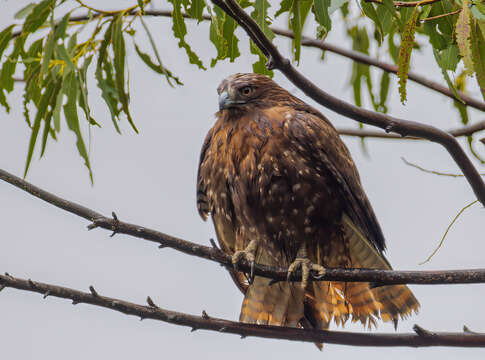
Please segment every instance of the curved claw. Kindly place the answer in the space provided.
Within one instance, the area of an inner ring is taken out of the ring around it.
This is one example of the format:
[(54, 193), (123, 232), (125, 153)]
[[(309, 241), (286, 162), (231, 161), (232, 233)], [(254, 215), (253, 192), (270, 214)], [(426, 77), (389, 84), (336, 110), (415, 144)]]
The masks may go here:
[(288, 268), (287, 280), (290, 280), (293, 272), (300, 267), (302, 272), (301, 286), (304, 290), (307, 287), (310, 271), (314, 271), (318, 273), (312, 276), (320, 280), (325, 274), (325, 269), (322, 265), (312, 263), (308, 258), (296, 258), (290, 265)]

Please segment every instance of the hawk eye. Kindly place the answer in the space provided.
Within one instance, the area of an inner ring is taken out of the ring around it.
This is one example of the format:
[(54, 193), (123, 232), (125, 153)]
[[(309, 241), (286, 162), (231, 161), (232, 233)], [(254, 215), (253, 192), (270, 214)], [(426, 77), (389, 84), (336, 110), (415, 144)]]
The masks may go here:
[(242, 95), (247, 96), (251, 94), (253, 90), (253, 88), (249, 86), (244, 86), (246, 87), (243, 87), (239, 90)]

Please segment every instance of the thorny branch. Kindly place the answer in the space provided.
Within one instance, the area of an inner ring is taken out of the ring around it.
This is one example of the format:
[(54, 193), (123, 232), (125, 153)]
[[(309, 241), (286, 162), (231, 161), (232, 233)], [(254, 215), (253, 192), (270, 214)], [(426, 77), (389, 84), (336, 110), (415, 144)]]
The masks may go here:
[(485, 206), (485, 184), (478, 172), (457, 141), (453, 136), (446, 132), (429, 125), (413, 121), (401, 119), (384, 114), (360, 108), (331, 95), (322, 90), (294, 68), (289, 60), (283, 57), (275, 46), (265, 35), (253, 19), (233, 0), (211, 0), (215, 5), (220, 6), (222, 10), (235, 19), (268, 59), (267, 65), (268, 69), (276, 69), (282, 72), (290, 81), (307, 95), (321, 105), (342, 115), (360, 122), (382, 128), (387, 132), (393, 132), (405, 136), (420, 137), (444, 146), (462, 171), (479, 201)]
[[(197, 244), (165, 234), (161, 232), (137, 225), (120, 221), (113, 212), (113, 218), (108, 218), (97, 212), (86, 207), (59, 197), (25, 181), (5, 171), (0, 169), (0, 179), (5, 181), (57, 207), (93, 222), (87, 229), (93, 229), (98, 227), (113, 231), (113, 234), (125, 234), (157, 243), (160, 248), (168, 247), (184, 253), (217, 262), (229, 269), (233, 269), (231, 257), (217, 248)], [(485, 269), (454, 270), (442, 271), (402, 271), (363, 269), (336, 269), (328, 268), (324, 278), (319, 278), (311, 274), (310, 280), (317, 281), (325, 280), (338, 281), (371, 282), (376, 286), (381, 286), (391, 284), (450, 284), (485, 283)], [(254, 269), (255, 275), (271, 278), (276, 281), (287, 281), (287, 269), (255, 264)], [(250, 273), (251, 269), (249, 263), (244, 262), (238, 266), (240, 270)], [(301, 278), (301, 272), (297, 271), (291, 280), (298, 282)]]
[(435, 332), (424, 329), (417, 325), (413, 326), (415, 333), (404, 333), (400, 334), (388, 333), (382, 333), (376, 334), (294, 328), (276, 326), (247, 324), (211, 317), (203, 310), (202, 317), (168, 310), (159, 307), (151, 298), (147, 297), (147, 306), (101, 295), (91, 285), (89, 293), (68, 288), (14, 277), (7, 273), (0, 276), (0, 286), (38, 293), (45, 297), (50, 296), (72, 300), (73, 305), (83, 303), (105, 308), (144, 319), (151, 319), (166, 322), (177, 325), (191, 327), (192, 331), (199, 330), (208, 330), (238, 335), (244, 338), (250, 336), (297, 341), (338, 344), (360, 346), (378, 346), (383, 347), (396, 346), (419, 347), (439, 346), (462, 347), (485, 347), (485, 334), (472, 332), (465, 325), (463, 332)]

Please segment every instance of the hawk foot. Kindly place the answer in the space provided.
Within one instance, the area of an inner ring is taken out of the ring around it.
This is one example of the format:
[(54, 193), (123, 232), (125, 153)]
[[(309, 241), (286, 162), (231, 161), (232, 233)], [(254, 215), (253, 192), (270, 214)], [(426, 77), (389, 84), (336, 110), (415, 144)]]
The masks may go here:
[(302, 274), (301, 285), (302, 289), (305, 289), (307, 287), (310, 271), (316, 272), (316, 278), (321, 278), (325, 275), (326, 269), (321, 265), (312, 263), (309, 258), (303, 257), (297, 257), (290, 265), (288, 268), (288, 272), (287, 277), (288, 281), (289, 281), (294, 271), (301, 267)]
[(243, 250), (239, 250), (235, 252), (232, 256), (232, 262), (235, 270), (238, 271), (238, 263), (243, 259), (247, 261), (250, 265), (251, 269), (250, 270), (250, 275), (249, 282), (251, 283), (254, 276), (255, 254), (257, 247), (257, 240), (251, 240), (247, 247)]

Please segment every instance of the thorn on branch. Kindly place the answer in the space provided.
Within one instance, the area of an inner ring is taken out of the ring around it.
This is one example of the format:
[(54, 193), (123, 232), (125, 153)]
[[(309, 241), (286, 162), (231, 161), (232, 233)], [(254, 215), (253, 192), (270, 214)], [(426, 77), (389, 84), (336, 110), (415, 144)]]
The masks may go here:
[(119, 225), (119, 220), (115, 212), (113, 210), (112, 214), (112, 218), (113, 216), (114, 223), (112, 227), (113, 233), (109, 236), (111, 237), (115, 236), (117, 234)]
[(0, 285), (0, 291), (1, 291), (7, 286), (4, 285)]
[(72, 305), (76, 305), (79, 304), (79, 301), (75, 299), (72, 300)]
[(150, 307), (157, 309), (159, 309), (159, 308), (153, 301), (150, 297), (149, 295), (146, 300), (146, 301)]
[(33, 289), (37, 288), (36, 287), (36, 286), (32, 280), (30, 279), (28, 279), (29, 286)]
[(161, 244), (157, 247), (160, 249), (166, 248), (167, 246), (163, 244)]
[(393, 129), (395, 127), (391, 124), (390, 124), (385, 127), (385, 131), (386, 133), (390, 133)]
[(140, 321), (143, 321), (145, 318), (146, 317), (140, 317)]
[(467, 334), (474, 335), (478, 334), (478, 333), (471, 330), (465, 325), (463, 327), (463, 332)]
[(240, 334), (240, 339), (245, 339), (247, 336), (243, 334)]
[(212, 247), (217, 250), (220, 250), (213, 238), (210, 238), (209, 240)]
[(211, 318), (210, 317), (204, 309), (202, 312), (202, 318), (207, 320)]
[(413, 329), (416, 333), (419, 336), (424, 337), (428, 337), (436, 335), (434, 333), (427, 330), (423, 328), (416, 324), (413, 327)]
[(43, 294), (43, 299), (46, 299), (51, 293), (49, 289), (48, 291)]
[(194, 327), (192, 327), (190, 331), (190, 332), (194, 332), (198, 330), (198, 328)]
[(483, 139), (482, 137), (479, 141), (483, 143), (485, 146), (485, 136)]
[(90, 288), (89, 289), (91, 293), (94, 297), (99, 297), (99, 295), (96, 291), (92, 285), (88, 287)]
[(87, 227), (88, 231), (92, 230), (98, 227), (97, 220), (98, 219), (93, 219), (93, 220), (92, 224), (88, 225)]
[(225, 326), (223, 327), (222, 327), (217, 331), (222, 332), (223, 332), (227, 331), (227, 327)]

